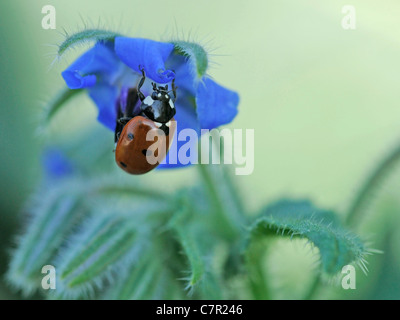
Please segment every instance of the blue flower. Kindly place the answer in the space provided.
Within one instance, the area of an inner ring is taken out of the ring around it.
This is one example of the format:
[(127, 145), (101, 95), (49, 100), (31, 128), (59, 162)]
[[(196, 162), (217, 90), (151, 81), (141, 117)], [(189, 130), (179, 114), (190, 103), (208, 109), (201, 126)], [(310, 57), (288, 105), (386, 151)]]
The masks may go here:
[[(202, 129), (212, 129), (231, 122), (236, 117), (239, 98), (237, 93), (222, 86), (210, 78), (203, 75), (199, 76), (190, 60), (176, 51), (173, 44), (138, 38), (116, 37), (114, 41), (100, 42), (81, 56), (62, 73), (63, 78), (70, 89), (85, 88), (98, 109), (98, 121), (111, 130), (115, 130), (117, 111), (118, 106), (124, 107), (126, 103), (126, 95), (129, 88), (136, 87), (141, 77), (139, 66), (144, 68), (148, 80), (142, 88), (143, 93), (147, 95), (152, 93), (151, 81), (161, 84), (169, 84), (174, 79), (178, 89), (178, 97), (175, 104), (176, 109), (177, 135), (183, 129), (190, 128), (196, 130), (199, 136)], [(179, 148), (186, 141), (178, 141), (174, 139), (175, 148)], [(182, 166), (179, 162), (177, 165), (163, 164), (159, 167)]]
[(45, 171), (46, 177), (50, 179), (57, 179), (66, 177), (70, 175), (74, 171), (74, 167), (71, 161), (67, 157), (60, 149), (52, 147), (48, 147), (44, 152), (42, 156), (42, 164)]

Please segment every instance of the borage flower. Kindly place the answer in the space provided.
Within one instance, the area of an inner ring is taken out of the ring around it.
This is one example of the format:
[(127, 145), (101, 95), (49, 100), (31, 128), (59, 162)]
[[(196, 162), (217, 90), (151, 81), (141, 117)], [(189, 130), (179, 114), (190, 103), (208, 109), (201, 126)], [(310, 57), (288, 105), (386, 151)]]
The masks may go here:
[[(152, 92), (151, 82), (164, 85), (171, 83), (174, 78), (178, 89), (178, 98), (175, 104), (176, 109), (177, 135), (170, 150), (178, 150), (183, 145), (187, 143), (186, 137), (180, 137), (179, 133), (184, 129), (194, 129), (200, 137), (201, 129), (212, 129), (230, 122), (236, 117), (239, 98), (237, 93), (226, 88), (209, 78), (206, 74), (208, 63), (207, 54), (202, 47), (194, 43), (180, 42), (166, 43), (140, 38), (117, 37), (112, 41), (100, 42), (81, 56), (62, 73), (63, 78), (70, 89), (86, 89), (89, 95), (99, 109), (98, 121), (111, 130), (115, 130), (117, 115), (117, 108), (125, 109), (129, 88), (136, 88), (142, 76), (140, 68), (145, 70), (147, 79), (141, 91), (147, 96)], [(185, 165), (178, 160), (170, 161), (168, 156), (159, 167), (169, 168)]]

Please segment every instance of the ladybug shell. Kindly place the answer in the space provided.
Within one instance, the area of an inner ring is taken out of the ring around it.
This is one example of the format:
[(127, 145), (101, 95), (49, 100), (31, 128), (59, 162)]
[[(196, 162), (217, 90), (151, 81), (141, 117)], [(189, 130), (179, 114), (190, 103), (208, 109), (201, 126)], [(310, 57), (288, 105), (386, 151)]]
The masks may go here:
[[(142, 116), (136, 116), (127, 123), (120, 134), (115, 153), (115, 159), (118, 166), (128, 173), (136, 175), (147, 173), (156, 167), (165, 157), (169, 149), (172, 138), (176, 129), (176, 122), (172, 117), (168, 136), (164, 135), (157, 135), (153, 140), (147, 141), (146, 138), (149, 131), (153, 129), (160, 129), (156, 126), (155, 122)], [(155, 155), (159, 161), (154, 164), (149, 163), (146, 156), (151, 150), (155, 151)], [(165, 154), (158, 155), (158, 152), (161, 152), (165, 150)], [(166, 144), (163, 150), (162, 144)], [(156, 142), (158, 144), (153, 146)], [(151, 145), (152, 147), (148, 150)]]

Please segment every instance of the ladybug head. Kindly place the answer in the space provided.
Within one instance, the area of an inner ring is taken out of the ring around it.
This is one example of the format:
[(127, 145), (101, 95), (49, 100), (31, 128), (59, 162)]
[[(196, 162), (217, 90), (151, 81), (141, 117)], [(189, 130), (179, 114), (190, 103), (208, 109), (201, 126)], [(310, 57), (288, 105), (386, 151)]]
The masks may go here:
[(168, 88), (168, 85), (164, 86), (166, 87), (161, 86), (157, 86), (157, 84), (153, 83), (152, 84), (153, 88), (152, 99), (154, 100), (169, 101), (170, 99)]

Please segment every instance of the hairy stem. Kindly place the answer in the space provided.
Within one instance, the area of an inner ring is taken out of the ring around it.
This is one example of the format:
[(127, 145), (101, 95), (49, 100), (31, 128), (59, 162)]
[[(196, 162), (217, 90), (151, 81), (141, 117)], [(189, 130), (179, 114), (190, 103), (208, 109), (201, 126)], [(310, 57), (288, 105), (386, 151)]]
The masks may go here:
[(363, 185), (363, 186), (358, 193), (350, 208), (345, 222), (349, 225), (354, 225), (359, 219), (366, 206), (367, 206), (371, 195), (374, 191), (387, 177), (396, 164), (400, 163), (400, 144), (385, 158), (383, 160), (372, 173)]
[(87, 29), (82, 31), (81, 31), (71, 35), (66, 34), (66, 38), (60, 45), (58, 51), (58, 56), (61, 57), (68, 49), (72, 48), (77, 45), (84, 43), (88, 41), (113, 41), (116, 37), (121, 35), (112, 31), (93, 29)]

